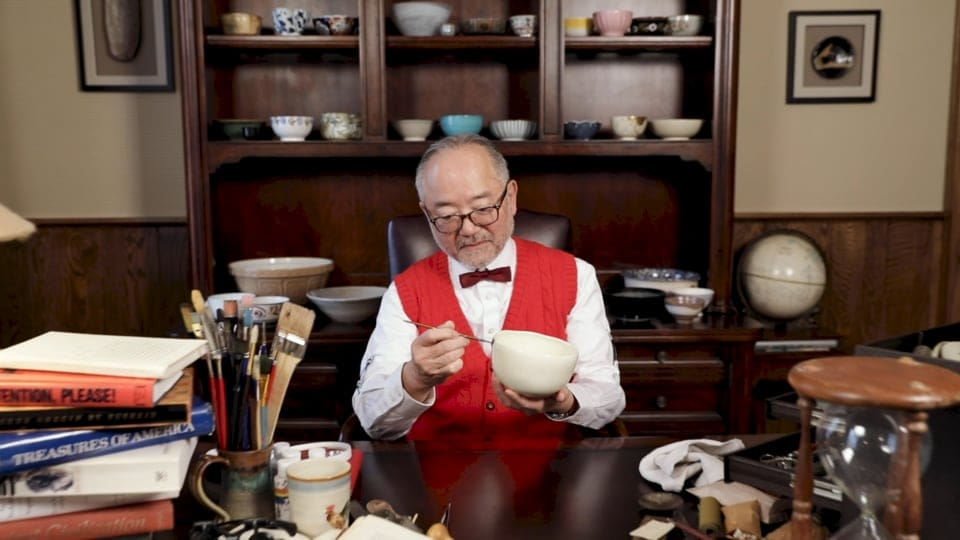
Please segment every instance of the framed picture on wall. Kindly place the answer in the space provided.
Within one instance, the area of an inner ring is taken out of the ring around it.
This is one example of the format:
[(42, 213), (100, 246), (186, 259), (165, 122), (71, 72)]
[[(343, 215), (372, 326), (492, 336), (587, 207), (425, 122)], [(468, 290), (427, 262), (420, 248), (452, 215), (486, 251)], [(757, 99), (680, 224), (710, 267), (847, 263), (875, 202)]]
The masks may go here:
[(873, 102), (875, 98), (878, 42), (881, 11), (877, 10), (857, 11), (790, 11), (789, 16), (787, 79), (787, 103), (824, 103)]
[(170, 91), (174, 89), (172, 42), (169, 0), (74, 0), (78, 45), (78, 53), (81, 89), (85, 91)]

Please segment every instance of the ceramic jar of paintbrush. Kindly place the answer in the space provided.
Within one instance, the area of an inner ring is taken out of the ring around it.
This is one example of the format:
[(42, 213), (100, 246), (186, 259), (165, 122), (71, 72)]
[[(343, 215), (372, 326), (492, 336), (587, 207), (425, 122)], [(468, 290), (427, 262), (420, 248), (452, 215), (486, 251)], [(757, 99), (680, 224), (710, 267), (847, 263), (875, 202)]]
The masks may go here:
[[(249, 451), (228, 451), (220, 449), (213, 450), (202, 456), (193, 464), (188, 479), (188, 484), (192, 493), (197, 500), (225, 521), (258, 517), (272, 519), (274, 514), (273, 480), (271, 476), (270, 462), (272, 447), (268, 446), (262, 449)], [(212, 472), (219, 469), (219, 495), (216, 502), (208, 495), (205, 485), (208, 470)]]

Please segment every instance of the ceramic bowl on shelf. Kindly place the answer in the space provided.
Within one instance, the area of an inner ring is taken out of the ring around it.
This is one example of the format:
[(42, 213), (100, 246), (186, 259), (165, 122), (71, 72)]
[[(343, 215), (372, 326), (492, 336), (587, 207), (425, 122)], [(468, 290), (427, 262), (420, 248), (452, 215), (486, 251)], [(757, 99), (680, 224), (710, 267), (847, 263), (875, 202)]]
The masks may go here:
[(225, 35), (259, 35), (261, 28), (261, 18), (255, 14), (240, 12), (223, 13), (220, 18), (222, 30)]
[(573, 17), (564, 19), (564, 32), (567, 37), (585, 37), (590, 35), (593, 30), (593, 20), (588, 17)]
[(707, 306), (705, 299), (697, 296), (691, 296), (674, 294), (670, 294), (665, 298), (664, 303), (666, 309), (675, 320), (681, 324), (690, 324), (696, 319)]
[(440, 26), (448, 21), (452, 9), (449, 4), (439, 2), (408, 1), (404, 2), (397, 2), (392, 5), (392, 20), (403, 36), (433, 36), (439, 33)]
[(277, 7), (272, 10), (272, 17), (274, 25), (274, 32), (279, 35), (288, 36), (297, 36), (302, 35), (305, 28), (310, 19), (309, 14), (305, 9), (297, 8)]
[(357, 140), (362, 139), (363, 134), (361, 118), (359, 114), (340, 112), (325, 112), (320, 115), (319, 122), (320, 131), (323, 138), (327, 140)]
[(317, 308), (333, 321), (338, 322), (352, 324), (361, 322), (374, 316), (378, 311), (382, 297), (386, 291), (386, 287), (372, 286), (340, 286), (338, 287), (320, 288), (309, 291), (306, 296)]
[(593, 13), (593, 22), (597, 32), (602, 36), (613, 37), (624, 36), (629, 29), (633, 18), (633, 12), (628, 10), (613, 10), (601, 10)]
[(652, 288), (667, 291), (690, 287), (696, 287), (700, 279), (700, 275), (696, 272), (669, 268), (636, 268), (621, 271), (625, 286), (632, 288)]
[(537, 127), (537, 123), (531, 120), (519, 119), (509, 119), (505, 120), (492, 121), (489, 126), (492, 134), (497, 138), (504, 141), (518, 141), (530, 139), (536, 134)]
[(703, 23), (703, 17), (699, 15), (685, 14), (669, 16), (668, 21), (669, 34), (677, 36), (693, 36), (699, 34)]
[(531, 37), (535, 35), (536, 31), (536, 15), (530, 14), (520, 14), (509, 17), (508, 21), (511, 29), (514, 34), (521, 37)]
[(676, 295), (694, 297), (703, 299), (708, 308), (714, 297), (714, 290), (709, 288), (699, 287), (683, 287), (672, 290), (671, 294)]
[(669, 22), (667, 17), (634, 17), (631, 22), (629, 35), (666, 35), (669, 31)]
[(703, 124), (703, 119), (658, 119), (656, 120), (651, 120), (651, 128), (654, 134), (664, 140), (686, 140), (692, 138), (699, 132)]
[(469, 18), (461, 22), (461, 32), (466, 35), (477, 34), (501, 34), (505, 33), (506, 27), (506, 21), (500, 18), (486, 17), (479, 17), (475, 18)]
[(220, 131), (224, 136), (231, 140), (254, 140), (260, 138), (265, 123), (261, 120), (251, 119), (216, 119), (213, 123)]
[(535, 332), (514, 330), (502, 330), (493, 335), (491, 367), (501, 383), (523, 395), (534, 397), (544, 397), (552, 395), (565, 386), (574, 373), (578, 357), (578, 351), (573, 345), (564, 340)]
[(252, 301), (251, 313), (254, 323), (266, 323), (270, 324), (278, 321), (283, 304), (291, 300), (286, 296), (255, 296)]
[(359, 20), (357, 16), (338, 15), (322, 15), (313, 19), (314, 27), (316, 31), (319, 35), (327, 35), (338, 36), (353, 35), (357, 30)]
[(599, 130), (601, 126), (601, 122), (592, 120), (576, 120), (574, 121), (568, 121), (564, 123), (564, 132), (567, 139), (586, 140), (592, 139)]
[(404, 141), (423, 141), (427, 139), (431, 133), (434, 125), (434, 120), (430, 119), (401, 119), (393, 121), (393, 125)]
[(645, 116), (631, 115), (620, 115), (611, 117), (611, 123), (614, 134), (621, 140), (635, 140), (644, 133), (647, 125), (647, 120)]
[(285, 296), (295, 303), (302, 304), (306, 302), (307, 291), (324, 287), (335, 263), (330, 259), (318, 257), (272, 257), (232, 261), (228, 265), (229, 270), (235, 279), (240, 290), (260, 296)]
[(313, 116), (308, 116), (288, 115), (286, 116), (270, 116), (270, 123), (271, 128), (281, 141), (288, 141), (293, 142), (300, 141), (304, 141), (311, 132), (313, 128)]
[(484, 116), (476, 114), (453, 114), (441, 116), (440, 121), (441, 128), (446, 135), (477, 134), (481, 131), (484, 121)]

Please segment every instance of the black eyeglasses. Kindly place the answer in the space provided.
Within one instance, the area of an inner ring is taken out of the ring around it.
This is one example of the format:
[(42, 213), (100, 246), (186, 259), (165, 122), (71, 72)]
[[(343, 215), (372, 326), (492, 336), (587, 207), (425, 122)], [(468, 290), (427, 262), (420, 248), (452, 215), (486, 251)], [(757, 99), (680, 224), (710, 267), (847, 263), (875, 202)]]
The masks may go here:
[(479, 208), (465, 214), (453, 214), (432, 218), (428, 216), (428, 220), (431, 222), (438, 232), (446, 234), (458, 232), (462, 227), (464, 219), (468, 219), (474, 224), (481, 227), (489, 225), (497, 221), (499, 217), (499, 211), (505, 199), (509, 185), (508, 183), (498, 201), (495, 205)]

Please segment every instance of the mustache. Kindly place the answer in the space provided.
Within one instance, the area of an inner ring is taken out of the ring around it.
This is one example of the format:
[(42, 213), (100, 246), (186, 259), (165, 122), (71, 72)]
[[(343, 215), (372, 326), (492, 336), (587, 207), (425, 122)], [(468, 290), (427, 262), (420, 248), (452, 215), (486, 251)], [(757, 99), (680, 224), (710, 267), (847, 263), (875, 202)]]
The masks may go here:
[(487, 241), (492, 239), (492, 235), (483, 233), (479, 233), (469, 237), (457, 237), (456, 245), (459, 250), (468, 245), (475, 244), (483, 241)]

